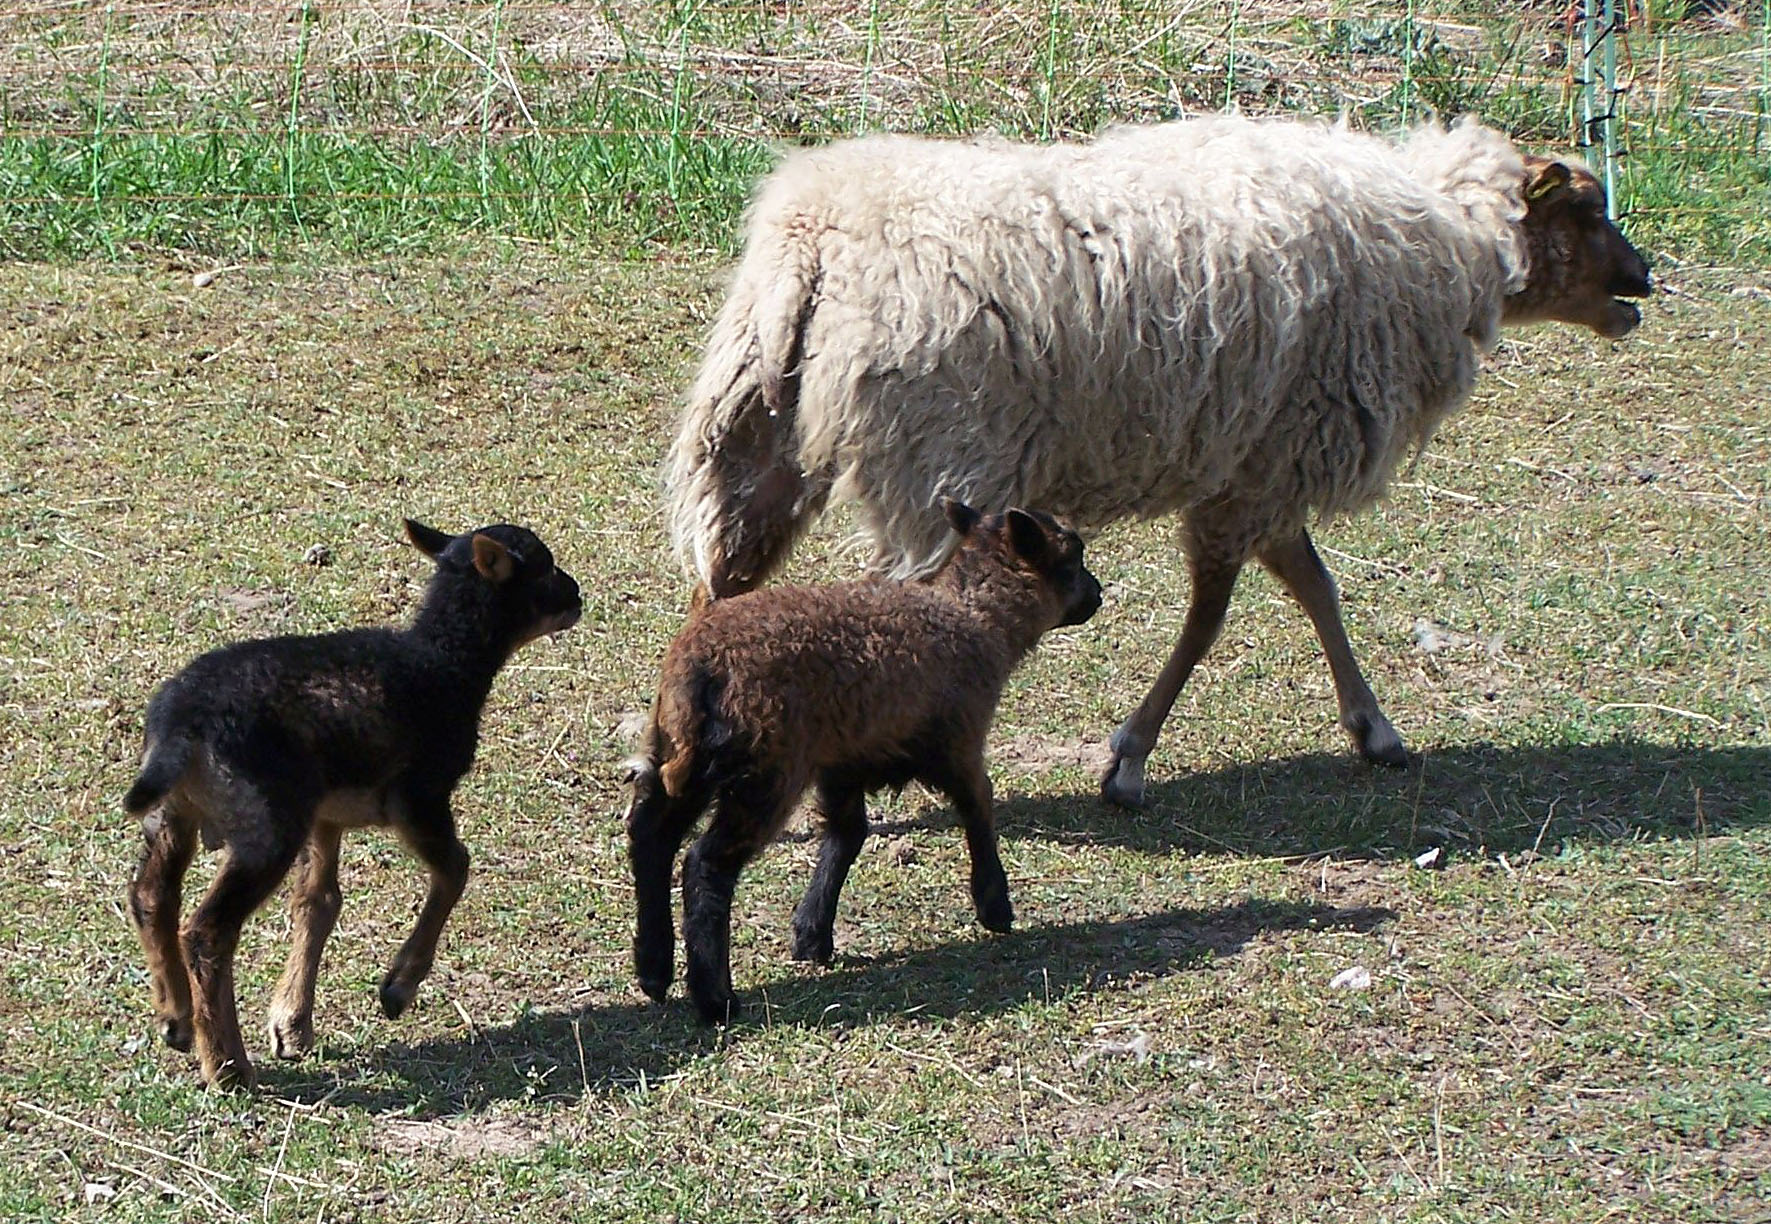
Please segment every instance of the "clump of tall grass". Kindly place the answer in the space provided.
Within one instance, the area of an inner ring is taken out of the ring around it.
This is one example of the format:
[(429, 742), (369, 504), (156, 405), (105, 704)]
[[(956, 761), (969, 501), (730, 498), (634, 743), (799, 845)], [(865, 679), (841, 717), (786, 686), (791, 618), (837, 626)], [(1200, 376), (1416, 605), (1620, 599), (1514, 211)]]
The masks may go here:
[[(783, 145), (881, 129), (1050, 139), (1086, 135), (1114, 121), (1145, 121), (1218, 108), (1340, 115), (1373, 127), (1474, 111), (1526, 142), (1556, 148), (1577, 136), (1565, 29), (1533, 8), (1498, 14), (1445, 1), (1445, 20), (1391, 5), (1312, 18), (1254, 0), (1096, 0), (957, 6), (914, 0), (831, 5), (509, 6), (500, 2), (439, 8), (363, 0), (286, 14), (53, 8), (9, 27), (14, 70), (0, 81), (0, 257), (58, 257), (138, 246), (254, 256), (306, 241), (359, 250), (431, 245), (465, 231), (590, 242), (628, 252), (663, 244), (728, 249), (750, 187)], [(1771, 15), (1764, 33), (1661, 23), (1658, 55), (1631, 64), (1645, 86), (1626, 111), (1620, 197), (1637, 240), (1690, 257), (1771, 260), (1771, 197), (1761, 147), (1771, 60)]]

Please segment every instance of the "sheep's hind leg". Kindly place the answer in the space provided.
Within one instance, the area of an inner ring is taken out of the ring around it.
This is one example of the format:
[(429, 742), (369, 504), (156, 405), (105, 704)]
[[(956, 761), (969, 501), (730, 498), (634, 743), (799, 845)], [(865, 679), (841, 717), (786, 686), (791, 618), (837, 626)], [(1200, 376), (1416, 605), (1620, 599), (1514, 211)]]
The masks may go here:
[(719, 796), (714, 820), (685, 856), (682, 871), (686, 989), (704, 1022), (724, 1023), (736, 1018), (742, 1010), (732, 990), (730, 967), (730, 909), (740, 871), (778, 830), (797, 791), (790, 791), (782, 778), (766, 774), (730, 784)]
[(867, 835), (864, 789), (827, 771), (818, 782), (818, 810), (825, 831), (814, 875), (794, 915), (792, 957), (797, 960), (827, 963), (834, 957), (834, 921), (840, 891)]
[(1219, 635), (1242, 563), (1240, 556), (1234, 559), (1198, 549), (1190, 560), (1192, 583), (1191, 599), (1181, 636), (1155, 682), (1135, 712), (1114, 732), (1109, 745), (1113, 754), (1102, 778), (1101, 793), (1106, 800), (1126, 807), (1141, 806), (1144, 789), (1144, 763), (1190, 673)]
[(301, 842), (287, 843), (273, 836), (257, 844), (233, 844), (204, 899), (190, 917), (181, 934), (182, 949), (193, 983), (195, 1044), (205, 1081), (221, 1089), (250, 1087), (254, 1074), (239, 1031), (234, 972), (234, 958), (243, 923), (273, 891), (295, 858)]
[(196, 825), (169, 803), (147, 817), (143, 825), (145, 843), (128, 895), (130, 915), (146, 956), (155, 1011), (162, 1040), (174, 1050), (190, 1051), (193, 1039), (192, 1000), (189, 975), (179, 944), (178, 925), (183, 879), (192, 858), (197, 839)]
[(310, 1051), (314, 1041), (313, 1017), (315, 982), (325, 943), (334, 928), (343, 903), (338, 878), (339, 849), (343, 831), (338, 825), (317, 824), (310, 836), (298, 881), (291, 894), (290, 911), (293, 940), (287, 964), (270, 1003), (268, 1025), (275, 1055), (281, 1059), (298, 1059)]
[(666, 791), (656, 771), (649, 769), (634, 778), (634, 794), (627, 816), (629, 862), (635, 888), (636, 922), (633, 952), (636, 979), (643, 992), (656, 1002), (665, 1000), (674, 974), (675, 932), (670, 905), (670, 878), (675, 859), (687, 834), (705, 806), (707, 797), (699, 790), (673, 799)]
[(1366, 760), (1398, 768), (1408, 763), (1408, 755), (1397, 732), (1380, 708), (1355, 659), (1343, 625), (1336, 585), (1305, 530), (1259, 547), (1260, 560), (1280, 579), (1309, 616), (1326, 654), (1336, 688), (1342, 725)]

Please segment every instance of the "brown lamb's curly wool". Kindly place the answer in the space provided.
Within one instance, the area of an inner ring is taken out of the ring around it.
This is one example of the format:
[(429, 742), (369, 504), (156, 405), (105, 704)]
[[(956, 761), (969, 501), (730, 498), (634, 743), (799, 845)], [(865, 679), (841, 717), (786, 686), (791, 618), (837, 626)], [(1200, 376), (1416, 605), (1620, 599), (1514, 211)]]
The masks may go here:
[(1013, 918), (1005, 875), (997, 853), (983, 748), (1003, 684), (1045, 631), (1085, 620), (1099, 607), (1100, 585), (1083, 566), (1079, 538), (1047, 516), (1016, 510), (985, 520), (954, 502), (947, 513), (963, 542), (946, 565), (925, 581), (874, 580), (830, 586), (772, 588), (698, 607), (666, 654), (643, 757), (632, 764), (634, 795), (627, 819), (638, 909), (634, 959), (641, 987), (654, 998), (664, 998), (674, 971), (668, 880), (676, 853), (700, 813), (713, 801), (716, 814), (682, 865), (688, 991), (704, 1019), (723, 1022), (736, 1011), (729, 971), (729, 908), (740, 869), (776, 837), (802, 792), (815, 784), (826, 835), (817, 870), (794, 919), (794, 956), (823, 962), (831, 957), (837, 895), (866, 834), (864, 799), (868, 790), (919, 780), (950, 795), (963, 824), (972, 861), (972, 893), (980, 920), (990, 930), (1006, 930)]

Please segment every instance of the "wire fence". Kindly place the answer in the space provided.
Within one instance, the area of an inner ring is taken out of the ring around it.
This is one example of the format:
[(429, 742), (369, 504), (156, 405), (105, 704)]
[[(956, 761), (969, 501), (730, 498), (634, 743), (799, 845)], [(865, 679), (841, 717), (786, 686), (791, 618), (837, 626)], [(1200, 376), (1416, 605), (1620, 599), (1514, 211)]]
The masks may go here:
[(1608, 177), (1633, 233), (1679, 257), (1771, 263), (1771, 0), (1593, 0), (1283, 4), (1267, 0), (1021, 0), (599, 4), (368, 0), (268, 3), (14, 1), (0, 17), (0, 255), (74, 253), (134, 243), (249, 252), (313, 238), (366, 246), (404, 243), (466, 228), (539, 236), (577, 235), (626, 244), (727, 244), (750, 184), (783, 145), (878, 129), (951, 133), (992, 130), (1038, 140), (1089, 134), (1105, 124), (1224, 109), (1338, 115), (1374, 127), (1475, 112), (1532, 145), (1580, 150)]

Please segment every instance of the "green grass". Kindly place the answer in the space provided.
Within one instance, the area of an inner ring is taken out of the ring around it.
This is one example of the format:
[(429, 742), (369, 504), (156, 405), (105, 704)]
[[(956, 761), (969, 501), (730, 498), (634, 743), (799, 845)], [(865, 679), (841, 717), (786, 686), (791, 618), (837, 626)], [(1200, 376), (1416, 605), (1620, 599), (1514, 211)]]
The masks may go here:
[[(0, 1215), (9, 1220), (872, 1219), (1738, 1221), (1770, 1212), (1771, 650), (1762, 606), (1771, 582), (1770, 311), (1723, 280), (1681, 275), (1623, 344), (1541, 329), (1503, 344), (1473, 401), (1378, 512), (1320, 530), (1371, 682), (1420, 760), (1409, 772), (1374, 771), (1348, 756), (1326, 669), (1305, 620), (1266, 576), (1252, 572), (1152, 758), (1149, 810), (1115, 812), (1093, 798), (1102, 739), (1143, 693), (1177, 631), (1187, 591), (1168, 524), (1122, 526), (1090, 542), (1108, 602), (1090, 624), (1052, 636), (1011, 686), (990, 749), (1018, 930), (992, 938), (971, 920), (959, 834), (944, 804), (916, 790), (872, 805), (877, 827), (843, 899), (836, 965), (817, 971), (787, 961), (787, 922), (814, 848), (796, 832), (745, 875), (734, 921), (736, 984), (760, 1016), (725, 1032), (699, 1028), (682, 1000), (650, 1006), (631, 985), (619, 722), (644, 702), (687, 595), (658, 517), (657, 465), (725, 269), (711, 256), (618, 262), (567, 249), (490, 240), (433, 254), (247, 262), (199, 288), (177, 258), (1, 265), (0, 760)], [(373, 990), (423, 891), (419, 872), (390, 839), (370, 830), (345, 842), (345, 910), (320, 979), (317, 1054), (275, 1065), (261, 1026), (288, 927), (278, 902), (248, 925), (240, 972), (242, 1017), (264, 1086), (244, 1099), (203, 1093), (188, 1058), (154, 1045), (142, 959), (121, 908), (139, 837), (121, 810), (151, 689), (195, 652), (242, 635), (317, 630), (408, 616), (426, 568), (397, 530), (402, 513), (454, 527), (510, 516), (534, 525), (586, 588), (581, 625), (518, 656), (492, 695), (479, 762), (457, 798), (476, 873), (411, 1015), (386, 1023)], [(854, 571), (835, 522), (795, 562), (802, 576)], [(1416, 641), (1420, 619), (1456, 635), (1434, 653)], [(1329, 989), (1354, 964), (1371, 971), (1370, 990)], [(1438, 846), (1442, 871), (1411, 864)]]
[[(1169, 524), (1122, 525), (1089, 544), (1108, 604), (1090, 625), (1052, 636), (1010, 687), (991, 747), (1018, 929), (992, 938), (972, 922), (952, 815), (921, 791), (883, 798), (839, 915), (837, 964), (817, 971), (787, 961), (787, 920), (814, 853), (798, 830), (746, 874), (735, 913), (735, 977), (757, 1020), (715, 1032), (632, 988), (619, 762), (687, 595), (659, 521), (658, 468), (751, 183), (784, 144), (875, 128), (1049, 137), (1216, 107), (1335, 114), (1373, 125), (1472, 107), (1535, 145), (1566, 148), (1571, 120), (1552, 6), (1391, 6), (1109, 2), (526, 6), (359, 3), (250, 14), (55, 5), (0, 15), (0, 389), (7, 443), (0, 450), (0, 1219), (378, 1219), (1734, 1221), (1770, 1218), (1771, 666), (1763, 594), (1771, 584), (1771, 330), (1763, 34), (1659, 3), (1636, 54), (1620, 203), (1669, 287), (1624, 344), (1544, 329), (1505, 342), (1472, 402), (1375, 513), (1320, 530), (1367, 675), (1419, 760), (1394, 774), (1353, 761), (1334, 725), (1333, 688), (1307, 623), (1266, 575), (1251, 572), (1152, 758), (1148, 810), (1116, 812), (1093, 799), (1102, 743), (1160, 667), (1187, 596)], [(203, 1093), (187, 1058), (154, 1045), (142, 959), (121, 907), (139, 836), (120, 810), (152, 687), (197, 651), (248, 634), (316, 631), (408, 616), (425, 570), (397, 530), (404, 513), (454, 528), (505, 517), (530, 522), (585, 584), (587, 615), (568, 635), (528, 648), (500, 680), (459, 807), (476, 874), (411, 1015), (384, 1022), (373, 990), (423, 891), (416, 866), (374, 831), (345, 843), (345, 911), (320, 979), (317, 1054), (277, 1066), (260, 1031), (288, 925), (277, 904), (250, 923), (240, 965), (243, 1020), (264, 1086), (244, 1099)], [(853, 572), (838, 514), (794, 561), (800, 577)], [(1328, 988), (1351, 965), (1371, 971), (1370, 990)]]
[[(994, 131), (1037, 140), (1090, 134), (1106, 124), (1217, 109), (1347, 116), (1371, 127), (1474, 111), (1536, 147), (1567, 148), (1579, 126), (1566, 29), (1550, 6), (1420, 5), (1412, 18), (1392, 6), (1337, 5), (1300, 17), (1292, 6), (1243, 0), (1174, 5), (1135, 0), (959, 6), (922, 0), (837, 4), (530, 5), (408, 6), (361, 0), (284, 12), (62, 6), (0, 18), (0, 38), (13, 54), (0, 90), (0, 255), (48, 259), (154, 248), (243, 260), (319, 242), (352, 253), (445, 247), (463, 230), (542, 240), (565, 238), (625, 254), (671, 247), (729, 251), (750, 186), (783, 146), (879, 128), (949, 134)], [(1771, 22), (1743, 9), (1733, 24), (1668, 10), (1632, 27), (1624, 57), (1622, 206), (1637, 242), (1685, 261), (1761, 264), (1771, 258), (1771, 184), (1765, 171)]]

